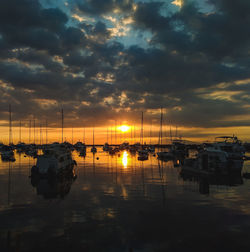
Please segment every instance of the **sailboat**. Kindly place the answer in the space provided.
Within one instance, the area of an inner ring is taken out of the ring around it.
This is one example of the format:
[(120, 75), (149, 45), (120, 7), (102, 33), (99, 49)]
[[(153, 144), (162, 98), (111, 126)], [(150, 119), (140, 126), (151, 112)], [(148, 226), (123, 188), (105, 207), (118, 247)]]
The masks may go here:
[(162, 151), (162, 130), (163, 118), (162, 107), (161, 110), (160, 125), (159, 139), (159, 143), (161, 151), (157, 152), (158, 159), (163, 160), (168, 160), (173, 158), (173, 156), (172, 152), (164, 151)]
[(103, 151), (109, 151), (110, 149), (110, 147), (108, 143), (108, 127), (107, 130), (107, 140), (103, 147)]
[(152, 145), (151, 141), (152, 135), (152, 122), (151, 120), (150, 133), (150, 144), (148, 148), (148, 151), (152, 153), (156, 152), (155, 151), (155, 147), (156, 146)]
[(6, 145), (2, 146), (1, 151), (1, 155), (2, 161), (15, 161), (14, 152), (12, 147), (13, 143), (12, 134), (12, 124), (11, 109), (11, 105), (9, 105), (9, 145)]
[(138, 150), (138, 160), (144, 161), (142, 160), (148, 160), (148, 150), (144, 149), (143, 138), (143, 113), (142, 111), (141, 126), (141, 133), (140, 137), (141, 143), (141, 149)]
[(93, 129), (93, 145), (91, 149), (92, 154), (93, 153), (96, 153), (97, 151), (97, 150), (94, 144), (94, 127)]

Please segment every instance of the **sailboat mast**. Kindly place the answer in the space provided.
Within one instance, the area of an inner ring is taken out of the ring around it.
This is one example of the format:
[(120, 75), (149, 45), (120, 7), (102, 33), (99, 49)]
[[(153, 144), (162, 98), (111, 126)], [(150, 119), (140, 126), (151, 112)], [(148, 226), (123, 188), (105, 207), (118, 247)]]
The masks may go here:
[(29, 145), (31, 142), (31, 120), (29, 120)]
[(172, 135), (171, 122), (170, 123), (170, 138), (172, 144)]
[(106, 138), (107, 144), (109, 139), (108, 134), (108, 126), (107, 129), (106, 136), (107, 140)]
[(12, 138), (12, 115), (11, 112), (12, 114), (11, 109), (11, 104), (9, 104), (9, 145), (12, 144), (13, 139)]
[(151, 146), (151, 142), (152, 132), (152, 121), (151, 119), (150, 132), (150, 144)]
[(40, 123), (40, 145), (42, 145), (42, 125)]
[(33, 129), (34, 131), (34, 145), (36, 142), (36, 138), (35, 133), (36, 129), (35, 118), (33, 122), (34, 122), (34, 126), (33, 124), (34, 128)]
[(136, 143), (136, 132), (135, 125), (133, 126), (134, 132), (134, 143)]
[(162, 128), (163, 120), (163, 116), (162, 107), (161, 109), (161, 120), (160, 133), (160, 142), (162, 148)]
[(140, 141), (143, 146), (143, 113), (142, 111), (141, 122), (141, 128)]
[(94, 126), (93, 128), (93, 147), (94, 145)]
[(47, 146), (48, 134), (47, 127), (48, 127), (47, 123), (47, 119), (46, 121), (46, 144)]
[(115, 143), (117, 146), (117, 121), (115, 119)]
[(112, 131), (112, 125), (110, 129), (111, 138), (111, 146), (113, 141), (112, 140), (113, 140), (112, 137), (113, 132)]
[(130, 128), (130, 146), (132, 143), (132, 125)]
[(19, 143), (21, 143), (21, 121), (20, 119), (19, 126)]
[(64, 126), (64, 112), (62, 108), (61, 113), (61, 129), (62, 133), (61, 131), (62, 137), (62, 139), (61, 140), (63, 144), (63, 140)]
[(85, 143), (85, 126), (83, 129), (83, 143)]
[(162, 149), (162, 127), (163, 119), (162, 106), (161, 108), (160, 121), (160, 125), (159, 136), (158, 143)]

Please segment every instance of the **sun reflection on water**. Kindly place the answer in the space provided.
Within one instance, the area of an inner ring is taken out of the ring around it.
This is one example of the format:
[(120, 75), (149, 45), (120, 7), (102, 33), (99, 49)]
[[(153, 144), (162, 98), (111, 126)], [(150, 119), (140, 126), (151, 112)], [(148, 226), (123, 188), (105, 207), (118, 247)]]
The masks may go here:
[(124, 151), (122, 157), (122, 164), (124, 168), (127, 168), (128, 162), (128, 155), (127, 151)]

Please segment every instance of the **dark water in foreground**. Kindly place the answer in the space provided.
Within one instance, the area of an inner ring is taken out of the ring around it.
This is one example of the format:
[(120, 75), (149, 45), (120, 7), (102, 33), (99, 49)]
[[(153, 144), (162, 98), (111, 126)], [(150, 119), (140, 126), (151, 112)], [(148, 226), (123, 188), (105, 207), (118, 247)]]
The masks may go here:
[[(65, 181), (52, 185), (43, 180), (38, 189), (32, 186), (29, 176), (31, 166), (36, 163), (35, 159), (16, 154), (16, 163), (0, 163), (0, 251), (137, 251), (250, 251), (250, 181), (239, 177), (233, 179), (213, 182), (215, 185), (210, 185), (197, 181), (184, 180), (179, 174), (180, 168), (174, 166), (172, 162), (158, 162), (157, 157), (150, 156), (148, 161), (138, 161), (136, 157), (124, 152), (119, 156), (110, 156), (99, 149), (94, 159), (92, 153), (87, 152), (86, 158), (80, 158), (76, 152), (72, 153), (78, 164), (76, 168), (77, 179)], [(244, 164), (244, 170), (250, 170), (249, 161)]]

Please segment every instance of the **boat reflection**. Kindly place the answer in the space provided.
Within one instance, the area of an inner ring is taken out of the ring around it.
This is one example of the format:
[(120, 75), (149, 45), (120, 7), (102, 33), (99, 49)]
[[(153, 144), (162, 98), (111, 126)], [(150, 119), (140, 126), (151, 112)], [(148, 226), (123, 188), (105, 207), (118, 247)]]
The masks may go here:
[(73, 170), (62, 176), (58, 177), (47, 177), (41, 176), (37, 174), (31, 176), (31, 185), (36, 188), (37, 195), (41, 195), (46, 199), (51, 199), (60, 198), (62, 199), (70, 192), (71, 186), (76, 179), (77, 177), (74, 170)]
[(240, 173), (235, 173), (223, 175), (216, 175), (206, 176), (195, 174), (197, 173), (188, 172), (185, 170), (181, 169), (180, 173), (179, 173), (181, 178), (185, 181), (191, 181), (195, 183), (195, 182), (199, 184), (199, 193), (202, 194), (209, 194), (210, 192), (210, 186), (226, 186), (231, 187), (238, 186), (243, 184), (243, 179)]

